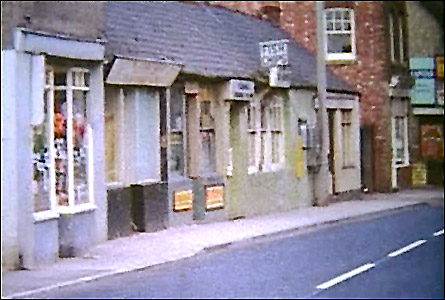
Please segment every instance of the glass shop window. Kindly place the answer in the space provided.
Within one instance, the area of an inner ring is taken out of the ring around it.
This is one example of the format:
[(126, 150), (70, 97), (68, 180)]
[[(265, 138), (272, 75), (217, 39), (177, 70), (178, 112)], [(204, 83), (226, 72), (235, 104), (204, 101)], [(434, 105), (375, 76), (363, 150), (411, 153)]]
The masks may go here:
[(184, 175), (184, 127), (183, 121), (184, 115), (183, 111), (184, 109), (184, 100), (183, 87), (179, 85), (175, 85), (171, 88), (170, 111), (170, 151), (169, 169), (172, 175), (176, 174), (180, 175)]
[(214, 120), (211, 103), (210, 101), (200, 101), (200, 129), (202, 148), (201, 157), (199, 165), (201, 175), (215, 172), (215, 143)]
[(89, 202), (88, 156), (89, 142), (92, 138), (87, 119), (87, 100), (89, 92), (89, 74), (87, 69), (48, 67), (45, 75), (46, 81), (44, 99), (44, 106), (45, 118), (42, 124), (34, 128), (33, 148), (34, 152), (34, 177), (33, 186), (36, 212), (55, 208), (59, 206), (70, 207)]

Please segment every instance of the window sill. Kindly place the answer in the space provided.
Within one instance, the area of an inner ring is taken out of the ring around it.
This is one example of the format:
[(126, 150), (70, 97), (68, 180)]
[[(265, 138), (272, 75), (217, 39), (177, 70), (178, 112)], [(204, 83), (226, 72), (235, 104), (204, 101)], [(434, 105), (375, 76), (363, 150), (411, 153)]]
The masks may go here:
[(354, 169), (357, 167), (353, 166), (343, 166), (342, 168), (343, 170)]
[(259, 170), (257, 166), (249, 166), (248, 171), (248, 173), (249, 175), (254, 174), (259, 172)]
[(56, 212), (51, 210), (47, 210), (45, 211), (37, 212), (33, 213), (34, 221), (36, 223), (53, 220), (53, 219), (57, 219), (59, 218), (59, 214)]
[(407, 163), (406, 161), (405, 163), (395, 164), (395, 168), (401, 168), (408, 167), (410, 166), (409, 162)]
[(354, 58), (342, 58), (344, 59), (338, 58), (334, 58), (336, 59), (326, 59), (326, 64), (329, 65), (351, 65), (355, 64), (356, 59)]
[(62, 206), (58, 208), (57, 212), (61, 215), (71, 215), (86, 212), (93, 211), (97, 209), (97, 206), (91, 203), (84, 203), (86, 204), (81, 204), (76, 206), (70, 207), (66, 206)]
[(106, 189), (109, 190), (116, 189), (120, 189), (124, 187), (125, 187), (124, 183), (120, 182), (110, 182), (106, 183)]
[(250, 166), (248, 170), (248, 174), (251, 175), (256, 174), (267, 173), (271, 173), (280, 171), (284, 169), (284, 163), (276, 163), (278, 164), (273, 164), (269, 167), (260, 171), (258, 167), (254, 166)]

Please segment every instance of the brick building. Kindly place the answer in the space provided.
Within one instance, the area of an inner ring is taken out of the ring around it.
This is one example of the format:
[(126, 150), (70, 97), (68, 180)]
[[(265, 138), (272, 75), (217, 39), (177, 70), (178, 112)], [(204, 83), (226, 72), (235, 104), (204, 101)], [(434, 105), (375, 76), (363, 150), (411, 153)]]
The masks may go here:
[[(408, 71), (406, 8), (405, 3), (400, 1), (325, 1), (325, 28), (327, 44), (326, 49), (326, 63), (329, 69), (349, 83), (355, 86), (360, 93), (360, 102), (362, 142), (362, 180), (363, 186), (376, 191), (389, 191), (395, 188), (409, 185), (410, 161), (408, 148), (409, 142), (408, 125), (410, 117), (408, 101), (410, 94), (409, 90), (412, 83)], [(315, 1), (208, 1), (213, 5), (219, 5), (269, 20), (289, 33), (294, 39), (312, 52), (316, 52), (316, 34)]]
[(425, 1), (407, 1), (408, 27), (408, 46), (410, 57), (410, 68), (416, 83), (413, 87), (411, 103), (413, 113), (412, 132), (412, 158), (415, 163), (413, 170), (413, 183), (417, 185), (425, 183), (439, 185), (443, 185), (444, 129), (444, 103), (443, 92), (444, 88), (443, 71), (444, 44), (443, 21), (443, 2)]

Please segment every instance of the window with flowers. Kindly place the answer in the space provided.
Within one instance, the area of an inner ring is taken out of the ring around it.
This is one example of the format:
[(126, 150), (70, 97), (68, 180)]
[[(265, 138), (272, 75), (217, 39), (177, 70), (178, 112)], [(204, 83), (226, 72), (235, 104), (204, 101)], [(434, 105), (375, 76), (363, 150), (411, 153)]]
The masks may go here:
[(35, 212), (53, 209), (60, 207), (71, 207), (91, 202), (89, 194), (89, 144), (91, 144), (92, 134), (87, 119), (87, 100), (89, 92), (89, 74), (88, 69), (48, 66), (45, 73), (44, 112), (45, 118), (42, 124), (34, 128), (33, 148), (34, 156), (33, 188), (35, 203)]

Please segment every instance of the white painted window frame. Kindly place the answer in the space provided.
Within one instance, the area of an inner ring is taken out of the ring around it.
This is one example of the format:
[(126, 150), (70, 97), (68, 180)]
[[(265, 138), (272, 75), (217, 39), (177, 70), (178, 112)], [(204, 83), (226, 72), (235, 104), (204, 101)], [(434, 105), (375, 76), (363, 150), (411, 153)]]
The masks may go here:
[(390, 52), (391, 62), (396, 62), (395, 58), (394, 39), (394, 16), (392, 12), (390, 13), (389, 14), (389, 27), (390, 45)]
[[(50, 159), (50, 195), (51, 211), (63, 214), (73, 214), (85, 211), (93, 210), (97, 208), (94, 203), (94, 189), (93, 146), (93, 133), (88, 116), (88, 103), (86, 103), (87, 108), (87, 142), (88, 146), (87, 163), (87, 170), (88, 192), (89, 202), (75, 205), (74, 198), (74, 162), (73, 158), (72, 129), (73, 118), (72, 111), (73, 91), (77, 90), (84, 91), (89, 91), (90, 87), (77, 87), (73, 86), (72, 72), (90, 72), (89, 69), (72, 67), (66, 69), (66, 74), (67, 78), (66, 87), (54, 87), (54, 72), (50, 65), (46, 67), (50, 72), (50, 84), (45, 86), (45, 90), (49, 92), (48, 107), (49, 119), (48, 117), (50, 137), (49, 139)], [(66, 90), (67, 112), (67, 138), (68, 172), (68, 206), (61, 206), (57, 204), (56, 197), (55, 161), (54, 134), (53, 136), (54, 129), (54, 92), (57, 90)], [(35, 213), (35, 220), (40, 220), (44, 213), (51, 217), (55, 217), (47, 212)]]
[[(284, 118), (283, 101), (280, 97), (273, 95), (271, 99), (263, 97), (262, 99), (251, 100), (250, 109), (255, 109), (256, 111), (253, 121), (252, 127), (247, 126), (248, 133), (250, 141), (250, 135), (254, 134), (255, 150), (254, 157), (255, 157), (253, 166), (250, 162), (251, 153), (250, 142), (248, 148), (249, 160), (248, 174), (252, 174), (260, 172), (274, 172), (283, 168), (285, 160), (284, 149)], [(280, 112), (279, 116), (280, 132), (278, 142), (278, 152), (279, 160), (277, 163), (273, 163), (272, 150), (273, 144), (271, 123), (272, 121), (272, 107), (280, 107)], [(261, 153), (262, 136), (264, 133), (264, 138), (265, 146), (263, 159), (262, 160)], [(265, 113), (266, 124), (266, 128), (261, 128), (261, 118), (263, 113)], [(261, 111), (261, 101), (269, 101), (265, 108), (264, 112)]]
[[(396, 168), (406, 167), (409, 166), (409, 154), (408, 147), (409, 143), (408, 138), (408, 117), (405, 115), (402, 116), (400, 115), (396, 116), (392, 116), (392, 131), (393, 159), (393, 166)], [(396, 122), (396, 118), (402, 118), (403, 122), (403, 132), (404, 138), (403, 136), (404, 143), (403, 148), (404, 146), (404, 155), (401, 163), (399, 163), (396, 160), (397, 151), (395, 146), (396, 140), (396, 128), (395, 124)]]
[[(356, 48), (355, 25), (355, 17), (354, 10), (348, 8), (338, 7), (336, 8), (329, 8), (325, 9), (323, 21), (324, 25), (324, 32), (326, 37), (325, 40), (325, 57), (327, 61), (348, 60), (356, 60)], [(328, 53), (328, 43), (329, 35), (334, 35), (336, 34), (349, 34), (351, 38), (351, 53)], [(350, 18), (349, 22), (351, 26), (351, 30), (335, 30), (335, 25), (333, 30), (328, 31), (327, 26), (327, 21), (326, 17), (328, 12), (339, 12), (337, 11), (344, 12), (348, 11)]]
[(402, 63), (404, 62), (405, 58), (404, 39), (404, 35), (403, 37), (404, 32), (403, 21), (403, 17), (404, 16), (400, 15), (398, 17), (398, 22), (399, 40), (399, 52), (400, 50), (399, 57), (399, 62)]

